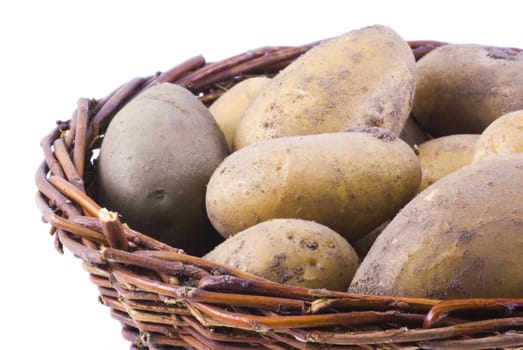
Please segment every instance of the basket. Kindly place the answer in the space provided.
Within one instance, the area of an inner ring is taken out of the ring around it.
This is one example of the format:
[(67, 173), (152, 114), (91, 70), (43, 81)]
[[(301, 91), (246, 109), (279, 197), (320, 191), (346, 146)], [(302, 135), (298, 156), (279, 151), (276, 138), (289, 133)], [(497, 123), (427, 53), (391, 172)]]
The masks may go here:
[[(488, 299), (440, 300), (362, 295), (279, 284), (196, 257), (157, 241), (121, 223), (117, 217), (102, 209), (93, 198), (94, 165), (91, 159), (101, 144), (101, 138), (111, 119), (119, 109), (140, 92), (157, 83), (170, 82), (185, 86), (208, 105), (230, 87), (243, 79), (261, 74), (273, 75), (316, 44), (293, 47), (265, 47), (212, 63), (206, 63), (202, 55), (192, 58), (163, 73), (132, 79), (101, 100), (79, 98), (77, 108), (70, 120), (59, 122), (41, 142), (45, 159), (37, 170), (35, 179), (38, 189), (36, 201), (45, 222), (50, 223), (56, 250), (63, 252), (64, 247), (80, 259), (92, 282), (98, 287), (101, 303), (110, 308), (111, 316), (122, 323), (122, 336), (131, 342), (131, 349), (164, 349), (179, 348), (202, 349), (364, 349), (463, 348), (468, 349), (523, 348), (523, 299)], [(416, 59), (444, 43), (435, 41), (409, 41)]]

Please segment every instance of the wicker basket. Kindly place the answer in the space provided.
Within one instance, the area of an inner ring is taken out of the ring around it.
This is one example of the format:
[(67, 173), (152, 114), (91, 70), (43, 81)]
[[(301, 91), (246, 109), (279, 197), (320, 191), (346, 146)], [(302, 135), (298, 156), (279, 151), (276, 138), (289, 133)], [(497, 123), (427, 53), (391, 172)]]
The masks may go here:
[[(161, 243), (120, 223), (119, 219), (108, 215), (92, 198), (94, 166), (90, 160), (100, 145), (103, 133), (115, 113), (139, 92), (159, 82), (173, 82), (187, 87), (207, 105), (221, 95), (226, 89), (245, 78), (261, 74), (273, 75), (317, 43), (296, 47), (266, 47), (251, 51), (214, 63), (208, 63), (200, 56), (192, 58), (163, 73), (143, 78), (136, 78), (121, 86), (108, 96), (99, 100), (79, 99), (77, 108), (70, 120), (59, 123), (41, 142), (45, 159), (36, 172), (37, 196), (36, 201), (45, 221), (51, 224), (57, 250), (62, 252), (64, 246), (81, 260), (93, 283), (98, 286), (101, 302), (111, 309), (111, 315), (123, 324), (123, 336), (131, 342), (131, 348), (165, 349), (172, 348), (217, 349), (321, 349), (325, 348), (358, 349), (387, 348), (395, 349), (430, 348), (464, 348), (468, 349), (523, 348), (523, 299), (473, 299), (441, 301), (426, 299), (369, 296), (323, 290), (315, 290), (275, 283), (186, 254), (179, 250)], [(410, 41), (410, 45), (417, 60), (432, 49), (446, 43), (430, 41)]]

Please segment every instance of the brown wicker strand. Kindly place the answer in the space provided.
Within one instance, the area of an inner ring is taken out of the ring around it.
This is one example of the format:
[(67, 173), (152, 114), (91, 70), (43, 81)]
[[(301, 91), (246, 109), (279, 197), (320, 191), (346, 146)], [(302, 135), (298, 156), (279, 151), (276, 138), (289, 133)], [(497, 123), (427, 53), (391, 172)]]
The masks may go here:
[(65, 125), (64, 127), (66, 127), (62, 132), (62, 138), (63, 138), (68, 149), (72, 149), (75, 138), (77, 112), (75, 109), (69, 121), (68, 129)]
[(101, 251), (105, 260), (117, 263), (133, 266), (137, 266), (149, 269), (150, 270), (172, 275), (178, 275), (185, 278), (196, 279), (202, 278), (203, 276), (208, 275), (208, 272), (196, 266), (185, 264), (183, 262), (175, 261), (167, 261), (158, 259), (148, 255), (136, 253), (129, 253), (119, 250), (108, 248)]
[(423, 349), (439, 350), (454, 349), (465, 349), (469, 350), (492, 349), (505, 349), (512, 348), (521, 350), (523, 347), (523, 332), (518, 332), (510, 331), (500, 334), (479, 338), (473, 338), (458, 340), (444, 340), (423, 342), (420, 347)]
[(84, 184), (82, 176), (80, 176), (75, 167), (68, 152), (66, 144), (63, 138), (59, 138), (54, 141), (53, 146), (55, 151), (55, 155), (62, 168), (63, 169), (68, 182), (69, 182), (78, 188), (80, 191), (85, 192)]
[(171, 285), (142, 276), (138, 278), (133, 274), (123, 270), (113, 271), (113, 276), (118, 283), (128, 286), (131, 286), (156, 292), (165, 303), (173, 303), (180, 299), (184, 299), (188, 301), (194, 301), (232, 306), (258, 307), (264, 309), (281, 312), (298, 311), (303, 310), (304, 306), (302, 302), (283, 298), (258, 296), (254, 297), (240, 294), (226, 294), (211, 292), (192, 287)]
[(129, 244), (125, 236), (124, 229), (119, 219), (117, 214), (106, 209), (103, 208), (98, 211), (98, 217), (101, 223), (102, 230), (109, 242), (109, 246), (116, 249), (127, 251), (129, 250)]
[(133, 79), (119, 88), (114, 92), (110, 94), (110, 98), (103, 102), (103, 104), (99, 102), (97, 103), (98, 107), (94, 107), (93, 112), (97, 111), (91, 122), (92, 128), (90, 131), (91, 139), (94, 139), (98, 137), (100, 130), (105, 129), (110, 120), (117, 110), (138, 93), (140, 92), (144, 84), (147, 80), (147, 78), (139, 78), (141, 77)]
[(204, 66), (206, 62), (203, 56), (198, 55), (174, 67), (167, 71), (160, 74), (144, 87), (147, 88), (153, 85), (165, 82), (172, 82), (182, 78), (187, 73), (195, 70)]
[(215, 64), (209, 66), (201, 70), (175, 82), (186, 87), (191, 90), (196, 91), (203, 90), (212, 85), (235, 77), (261, 67), (266, 67), (273, 64), (295, 58), (302, 54), (315, 45), (315, 43), (297, 47), (280, 47), (278, 48), (268, 47), (250, 51), (244, 54), (236, 56)]
[[(46, 179), (47, 167), (46, 162), (43, 162), (35, 174), (35, 181), (40, 191), (36, 197), (36, 203), (43, 215), (44, 220), (48, 220), (46, 218), (50, 217), (53, 210), (55, 208), (63, 212), (68, 217), (72, 217), (79, 215), (79, 211), (67, 197), (61, 193)], [(42, 196), (43, 194), (48, 200), (47, 202)]]
[(436, 48), (447, 44), (446, 42), (436, 41), (420, 40), (416, 40), (418, 41), (409, 41), (409, 44), (411, 48), (416, 59), (417, 61), (429, 52)]
[(215, 341), (226, 342), (235, 342), (252, 343), (256, 343), (260, 341), (260, 335), (255, 333), (249, 332), (245, 332), (237, 330), (231, 332), (223, 333), (225, 332), (220, 332), (215, 329), (210, 330), (202, 326), (202, 325), (191, 318), (186, 316), (182, 317), (186, 324), (192, 328), (200, 333), (205, 335), (206, 337)]
[[(134, 230), (130, 228), (124, 223), (122, 226), (129, 242), (135, 246), (139, 246), (143, 249), (147, 249), (146, 253), (150, 253), (152, 251), (164, 251), (167, 253), (176, 253), (181, 250), (176, 248), (171, 247), (148, 236), (138, 231)], [(93, 230), (101, 232), (102, 230), (100, 221), (96, 217), (80, 216), (76, 216), (69, 219), (72, 223), (80, 225)], [(139, 254), (138, 251), (134, 253)]]
[(86, 146), (87, 140), (86, 140), (88, 128), (88, 116), (89, 100), (81, 97), (78, 101), (77, 114), (76, 121), (75, 144), (73, 155), (73, 162), (77, 170), (78, 175), (82, 177), (84, 174), (85, 164)]
[(70, 237), (70, 234), (63, 230), (57, 230), (56, 234), (64, 246), (74, 255), (90, 264), (98, 264), (102, 265), (106, 263), (105, 262), (98, 251), (86, 246), (77, 240)]
[(490, 298), (488, 299), (480, 298), (474, 299), (461, 299), (440, 301), (433, 306), (429, 311), (423, 323), (423, 328), (430, 328), (440, 319), (447, 316), (451, 313), (467, 311), (472, 311), (480, 309), (485, 313), (490, 312), (501, 312), (510, 315), (515, 309), (519, 308), (523, 310), (523, 298), (501, 299), (503, 298)]
[(52, 176), (48, 178), (48, 182), (58, 189), (70, 199), (74, 201), (81, 206), (86, 213), (91, 216), (97, 216), (101, 208), (98, 204), (94, 201), (84, 192), (83, 192), (69, 182), (65, 178), (58, 176)]
[[(46, 165), (50, 170), (53, 174), (64, 177), (64, 173), (61, 167), (59, 162), (56, 158), (53, 152), (52, 145), (54, 144), (54, 140), (62, 136), (64, 129), (62, 129), (65, 125), (58, 125), (52, 132), (47, 135), (41, 140), (40, 144), (43, 150)], [(47, 168), (43, 171), (44, 175), (47, 171)]]
[(289, 315), (267, 316), (261, 316), (249, 314), (240, 314), (202, 303), (192, 302), (190, 304), (200, 311), (200, 313), (206, 315), (208, 323), (217, 326), (229, 326), (261, 332), (277, 329), (298, 328), (320, 327), (344, 325), (359, 325), (386, 322), (402, 322), (411, 320), (410, 315), (395, 310), (391, 311), (357, 311), (342, 313), (337, 313), (306, 315)]
[(62, 229), (55, 228), (53, 225), (54, 232), (50, 233), (53, 234), (54, 234), (54, 247), (56, 251), (62, 255), (64, 254), (63, 245), (59, 238), (59, 235), (54, 233)]
[(523, 318), (507, 318), (505, 319), (496, 319), (471, 322), (455, 325), (429, 329), (419, 329), (421, 328), (410, 329), (406, 327), (382, 331), (368, 332), (353, 332), (339, 333), (320, 331), (316, 330), (309, 333), (304, 333), (303, 341), (310, 341), (328, 344), (380, 344), (395, 343), (420, 342), (429, 340), (450, 338), (465, 335), (473, 335), (478, 333), (485, 332), (506, 328), (523, 327)]

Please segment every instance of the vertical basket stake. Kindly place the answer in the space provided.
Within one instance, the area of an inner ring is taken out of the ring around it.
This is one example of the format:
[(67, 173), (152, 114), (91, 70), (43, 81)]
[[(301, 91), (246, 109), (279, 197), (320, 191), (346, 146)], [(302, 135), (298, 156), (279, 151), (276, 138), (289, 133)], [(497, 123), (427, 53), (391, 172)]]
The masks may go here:
[(77, 170), (79, 176), (83, 179), (85, 167), (85, 159), (87, 142), (86, 138), (87, 136), (88, 114), (89, 104), (89, 100), (81, 97), (78, 101), (78, 106), (76, 116), (76, 127), (74, 147), (73, 154), (73, 162)]
[(118, 217), (118, 213), (110, 211), (105, 208), (101, 208), (98, 214), (98, 217), (101, 223), (103, 233), (105, 234), (108, 240), (110, 247), (121, 250), (128, 251), (129, 249), (129, 245), (125, 235), (123, 226)]

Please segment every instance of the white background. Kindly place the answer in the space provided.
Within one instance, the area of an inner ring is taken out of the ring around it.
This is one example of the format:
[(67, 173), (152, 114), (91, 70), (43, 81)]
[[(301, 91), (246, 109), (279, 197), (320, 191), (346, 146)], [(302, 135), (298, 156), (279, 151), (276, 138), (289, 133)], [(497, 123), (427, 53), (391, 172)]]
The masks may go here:
[(120, 325), (109, 316), (109, 310), (97, 302), (98, 293), (77, 260), (69, 252), (62, 256), (53, 249), (53, 238), (47, 234), (50, 225), (43, 224), (34, 203), (35, 187), (33, 178), (36, 168), (43, 158), (39, 145), (40, 139), (52, 129), (55, 121), (69, 119), (79, 97), (102, 97), (124, 82), (136, 76), (144, 76), (168, 69), (190, 57), (202, 53), (210, 62), (265, 45), (298, 45), (340, 34), (360, 27), (378, 23), (389, 25), (407, 40), (430, 39), (452, 42), (472, 42), (523, 48), (523, 30), (517, 1), (462, 2), (458, 1), (316, 1), (176, 1), (90, 1), (4, 1), (0, 6), (0, 102), (2, 166), (2, 184), (0, 291), (2, 327), (1, 349), (129, 349), (129, 344), (120, 336)]

